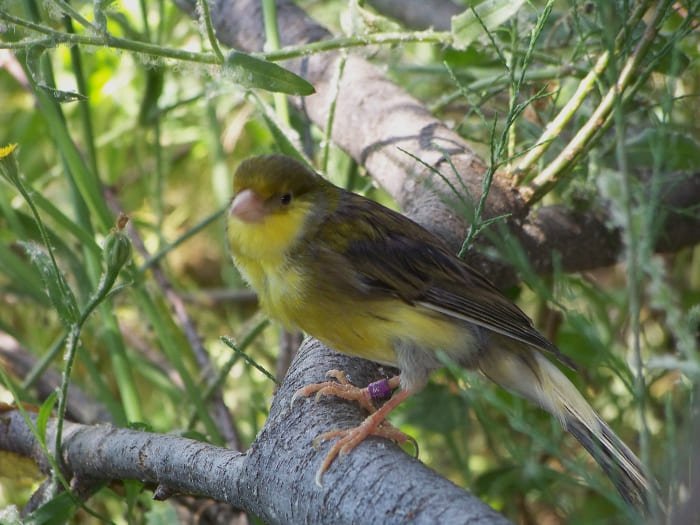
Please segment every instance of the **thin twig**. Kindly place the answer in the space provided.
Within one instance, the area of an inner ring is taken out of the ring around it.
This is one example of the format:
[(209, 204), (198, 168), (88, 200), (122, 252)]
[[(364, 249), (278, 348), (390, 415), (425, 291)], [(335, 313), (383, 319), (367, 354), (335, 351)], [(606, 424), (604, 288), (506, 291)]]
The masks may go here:
[(225, 59), (217, 40), (211, 17), (208, 1), (206, 0), (198, 0), (198, 5), (201, 10), (201, 14), (205, 27), (208, 40), (215, 54), (222, 63)]

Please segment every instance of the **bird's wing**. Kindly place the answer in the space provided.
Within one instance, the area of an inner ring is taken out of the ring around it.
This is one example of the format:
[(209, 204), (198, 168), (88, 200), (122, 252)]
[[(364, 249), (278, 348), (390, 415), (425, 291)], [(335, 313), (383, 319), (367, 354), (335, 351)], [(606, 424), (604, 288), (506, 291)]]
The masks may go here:
[(535, 329), (530, 318), (500, 292), (484, 277), (450, 252), (440, 240), (416, 223), (398, 213), (353, 194), (347, 194), (351, 198), (345, 199), (323, 228), (323, 236), (334, 239), (335, 249), (341, 252), (344, 260), (342, 268), (351, 268), (355, 282), (361, 282), (367, 295), (397, 297), (404, 301), (472, 324), (553, 353), (568, 366), (575, 367), (569, 358), (561, 353), (558, 348)]

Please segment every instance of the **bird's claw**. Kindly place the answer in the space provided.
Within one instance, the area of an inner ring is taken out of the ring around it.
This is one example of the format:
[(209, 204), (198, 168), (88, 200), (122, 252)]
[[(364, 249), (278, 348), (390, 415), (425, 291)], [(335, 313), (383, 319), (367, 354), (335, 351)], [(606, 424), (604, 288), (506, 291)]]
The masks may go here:
[(376, 408), (368, 391), (367, 388), (361, 388), (354, 385), (347, 379), (347, 375), (342, 371), (333, 369), (328, 371), (326, 375), (335, 380), (317, 383), (308, 385), (299, 389), (293, 394), (290, 405), (293, 406), (294, 402), (300, 397), (308, 397), (315, 393), (315, 401), (317, 401), (323, 396), (332, 396), (356, 402), (362, 406), (368, 413), (374, 413)]
[(409, 442), (413, 445), (416, 459), (418, 454), (418, 445), (415, 439), (396, 428), (387, 421), (382, 421), (378, 426), (367, 425), (367, 419), (364, 423), (350, 429), (329, 431), (317, 436), (312, 442), (312, 446), (317, 450), (322, 443), (337, 438), (339, 439), (331, 446), (315, 476), (315, 481), (318, 486), (322, 487), (321, 480), (322, 476), (336, 458), (344, 456), (348, 454), (358, 445), (370, 436), (374, 436), (390, 440), (400, 445), (404, 443)]

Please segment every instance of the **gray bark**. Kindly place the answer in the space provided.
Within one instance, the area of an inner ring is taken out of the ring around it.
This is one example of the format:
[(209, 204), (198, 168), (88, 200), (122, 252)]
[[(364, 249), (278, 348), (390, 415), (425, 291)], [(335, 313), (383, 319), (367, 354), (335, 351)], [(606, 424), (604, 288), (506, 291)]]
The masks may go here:
[[(66, 423), (62, 456), (67, 473), (77, 487), (117, 479), (138, 479), (150, 485), (159, 485), (156, 494), (184, 493), (206, 495), (256, 514), (268, 523), (388, 523), (477, 523), (481, 525), (500, 525), (510, 523), (475, 497), (442, 477), (389, 442), (371, 437), (351, 454), (334, 463), (322, 479), (323, 487), (315, 485), (314, 477), (329, 445), (324, 443), (317, 451), (310, 443), (321, 432), (358, 424), (364, 416), (354, 404), (332, 400), (299, 399), (292, 407), (289, 402), (296, 389), (310, 382), (323, 380), (325, 372), (330, 367), (344, 368), (355, 381), (363, 384), (377, 378), (377, 369), (358, 359), (350, 359), (328, 350), (315, 341), (307, 338), (298, 353), (287, 377), (274, 399), (266, 425), (249, 450), (242, 453), (179, 437), (117, 428), (108, 425), (88, 426)], [(47, 466), (36, 441), (17, 410), (0, 413), (0, 448), (34, 458), (40, 465)], [(54, 425), (52, 421), (47, 430), (47, 442), (53, 442)]]
[(395, 19), (403, 23), (406, 27), (414, 29), (422, 29), (433, 28), (437, 30), (449, 30), (451, 17), (460, 13), (464, 8), (448, 0), (373, 0), (369, 3), (379, 12), (384, 15)]

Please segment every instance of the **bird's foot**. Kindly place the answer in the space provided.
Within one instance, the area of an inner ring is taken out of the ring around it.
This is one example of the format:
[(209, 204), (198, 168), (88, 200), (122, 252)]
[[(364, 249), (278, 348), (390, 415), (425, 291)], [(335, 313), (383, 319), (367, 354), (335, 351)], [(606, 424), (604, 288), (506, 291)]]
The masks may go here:
[(410, 395), (408, 391), (400, 391), (378, 409), (374, 402), (390, 396), (393, 390), (399, 387), (400, 381), (399, 376), (381, 380), (370, 384), (365, 388), (357, 387), (350, 382), (344, 372), (337, 370), (330, 370), (327, 375), (335, 380), (308, 385), (298, 390), (292, 398), (292, 404), (298, 397), (307, 397), (315, 394), (317, 401), (321, 396), (329, 395), (356, 402), (371, 414), (359, 426), (349, 429), (329, 431), (315, 438), (313, 442), (314, 447), (318, 447), (322, 443), (333, 439), (337, 439), (328, 452), (316, 474), (315, 482), (320, 486), (322, 476), (336, 458), (348, 454), (369, 436), (375, 436), (391, 440), (399, 444), (409, 442), (413, 444), (417, 457), (418, 451), (418, 446), (415, 440), (389, 423), (386, 418), (390, 411)]
[(342, 371), (333, 369), (327, 372), (327, 376), (336, 380), (307, 385), (296, 391), (292, 398), (291, 403), (293, 404), (296, 399), (300, 397), (307, 397), (314, 394), (317, 401), (322, 396), (333, 396), (356, 402), (369, 413), (373, 413), (377, 410), (373, 400), (381, 399), (389, 396), (394, 388), (398, 387), (399, 381), (398, 376), (382, 380), (372, 383), (366, 388), (361, 388), (354, 385), (348, 380), (346, 374)]
[(378, 412), (369, 416), (358, 426), (347, 429), (330, 431), (317, 436), (313, 441), (313, 445), (316, 449), (322, 442), (337, 439), (328, 452), (316, 474), (315, 481), (318, 486), (322, 486), (321, 478), (336, 458), (344, 456), (348, 454), (368, 437), (373, 436), (391, 440), (400, 445), (409, 441), (414, 446), (417, 456), (418, 446), (415, 439), (396, 428), (383, 418), (375, 418)]

